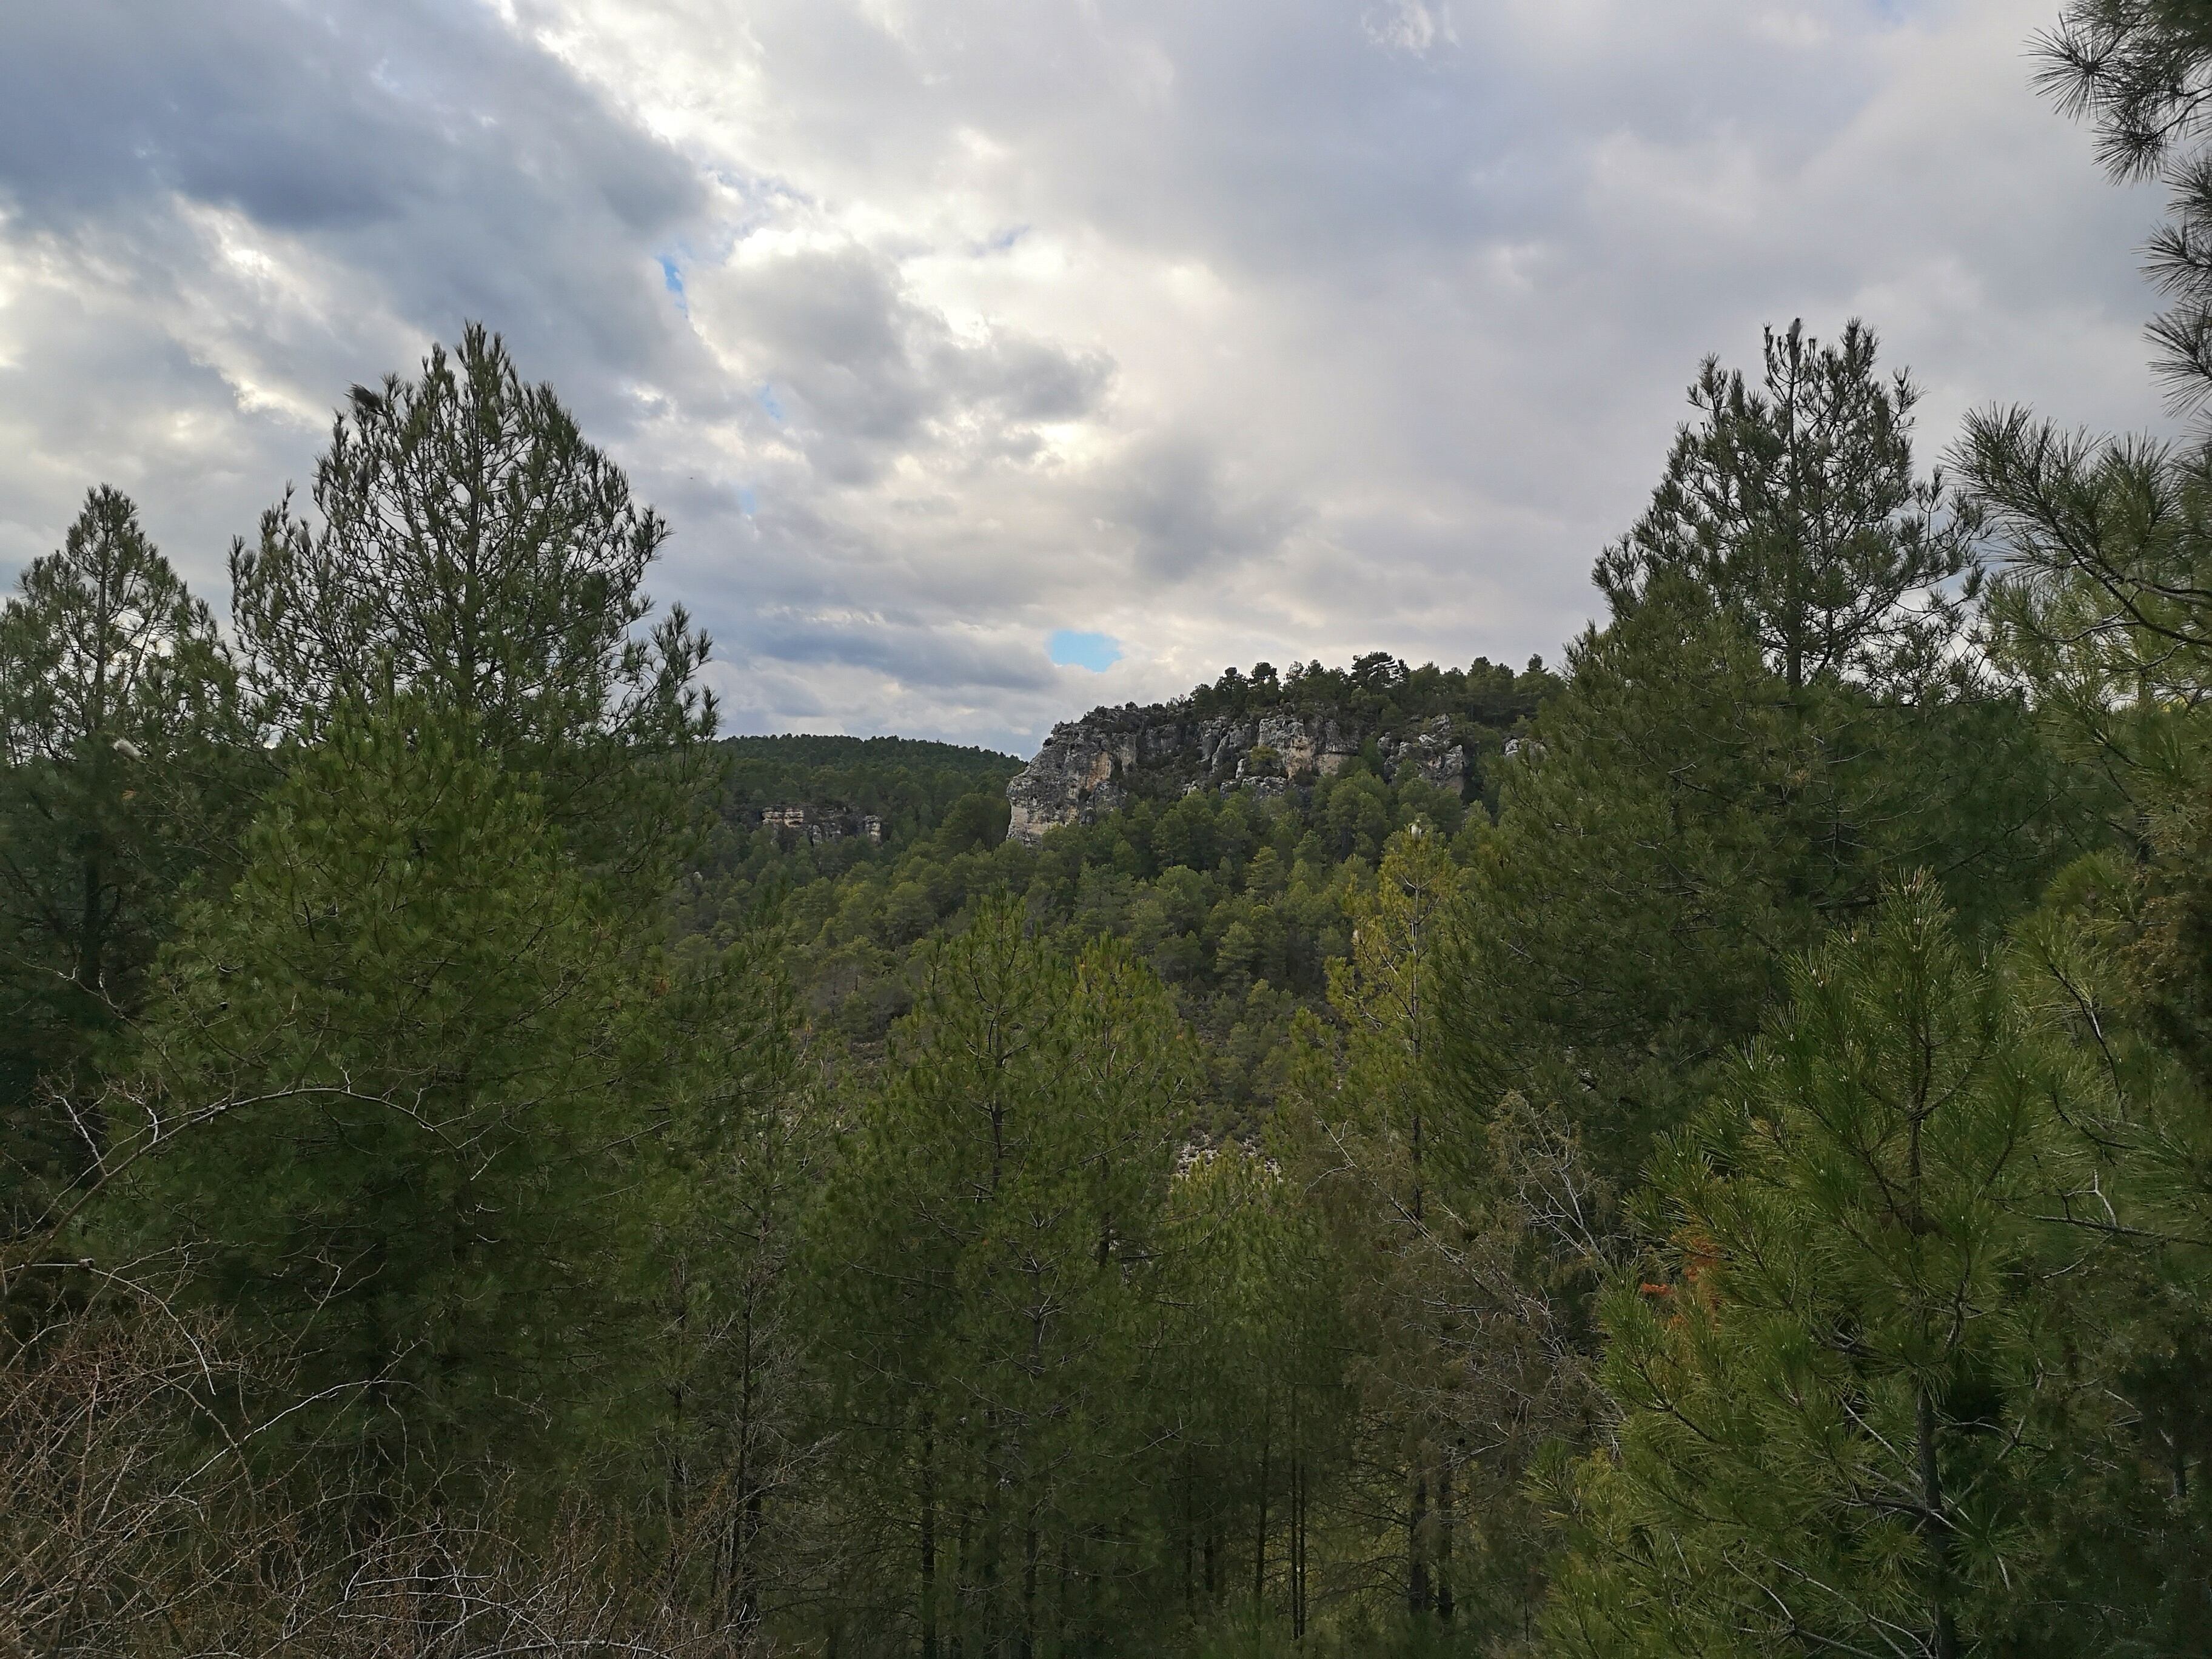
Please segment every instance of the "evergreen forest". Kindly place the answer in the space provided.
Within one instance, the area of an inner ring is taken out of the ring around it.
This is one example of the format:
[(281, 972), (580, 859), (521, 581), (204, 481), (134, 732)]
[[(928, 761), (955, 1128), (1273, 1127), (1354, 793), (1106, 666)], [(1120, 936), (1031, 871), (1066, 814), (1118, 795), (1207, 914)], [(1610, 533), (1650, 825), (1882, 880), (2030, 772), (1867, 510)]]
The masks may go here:
[(1820, 337), (1794, 322), (1703, 363), (1643, 514), (1595, 556), (1600, 614), (1557, 662), (1231, 668), (1177, 705), (1195, 718), (1297, 709), (1444, 720), (1474, 759), (1456, 793), (1364, 750), (1296, 787), (1154, 787), (1032, 842), (1007, 835), (1014, 756), (891, 738), (719, 737), (706, 634), (648, 588), (669, 526), (487, 327), (342, 400), (313, 478), (233, 544), (221, 618), (106, 484), (0, 608), (0, 1655), (903, 1658), (2057, 1659), (2212, 1655), (2212, 30), (2197, 0), (2073, 0), (2035, 48), (2044, 84), (2117, 175), (2168, 185), (2154, 347), (2183, 417), (2171, 439), (2082, 432), (2061, 411), (1981, 408), (1937, 455), (1916, 448), (1917, 386), (1857, 320)]

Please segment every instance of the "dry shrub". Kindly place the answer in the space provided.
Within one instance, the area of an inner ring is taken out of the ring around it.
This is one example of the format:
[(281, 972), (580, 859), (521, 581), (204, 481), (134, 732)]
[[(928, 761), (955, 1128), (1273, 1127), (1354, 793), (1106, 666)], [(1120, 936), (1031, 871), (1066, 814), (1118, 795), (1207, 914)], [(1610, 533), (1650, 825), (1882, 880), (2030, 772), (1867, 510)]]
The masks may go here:
[(301, 1498), (295, 1481), (256, 1468), (252, 1432), (236, 1427), (251, 1365), (227, 1346), (221, 1325), (175, 1316), (160, 1297), (139, 1295), (96, 1299), (18, 1321), (0, 1356), (0, 1655), (8, 1659), (136, 1659), (136, 1656), (293, 1656), (307, 1659), (495, 1659), (495, 1656), (736, 1656), (753, 1650), (746, 1631), (696, 1619), (662, 1591), (667, 1571), (641, 1572), (618, 1532), (580, 1504), (524, 1542), (495, 1503), (477, 1514), (392, 1515), (364, 1533), (358, 1492)]

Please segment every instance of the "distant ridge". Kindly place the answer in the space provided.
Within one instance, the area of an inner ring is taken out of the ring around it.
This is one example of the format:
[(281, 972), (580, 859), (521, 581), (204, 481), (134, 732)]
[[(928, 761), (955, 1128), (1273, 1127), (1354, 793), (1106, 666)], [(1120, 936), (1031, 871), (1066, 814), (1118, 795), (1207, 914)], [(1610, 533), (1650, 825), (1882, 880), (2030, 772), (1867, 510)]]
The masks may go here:
[(1036, 756), (1006, 784), (1009, 837), (1035, 846), (1055, 826), (1095, 823), (1139, 799), (1173, 800), (1199, 789), (1244, 788), (1261, 797), (1304, 796), (1313, 783), (1359, 763), (1388, 782), (1409, 775), (1461, 802), (1482, 791), (1484, 754), (1499, 756), (1559, 683), (1534, 658), (1521, 673), (1480, 658), (1468, 668), (1413, 665), (1378, 651), (1357, 658), (1348, 670), (1295, 662), (1286, 672), (1262, 661), (1248, 672), (1231, 667), (1216, 681), (1164, 703), (1104, 706), (1054, 727)]
[(899, 737), (793, 733), (727, 738), (718, 744), (731, 758), (723, 814), (735, 826), (749, 829), (768, 823), (785, 830), (787, 837), (818, 842), (858, 836), (872, 842), (901, 843), (933, 830), (957, 801), (969, 794), (1000, 798), (1006, 782), (1024, 768), (1022, 759), (977, 747)]
[(972, 762), (983, 772), (1000, 763), (1009, 763), (1017, 771), (1024, 763), (1020, 758), (980, 747), (893, 736), (855, 737), (840, 734), (787, 733), (727, 737), (718, 742), (739, 757), (776, 761), (793, 765), (833, 765), (863, 761), (873, 763), (905, 761), (956, 766)]

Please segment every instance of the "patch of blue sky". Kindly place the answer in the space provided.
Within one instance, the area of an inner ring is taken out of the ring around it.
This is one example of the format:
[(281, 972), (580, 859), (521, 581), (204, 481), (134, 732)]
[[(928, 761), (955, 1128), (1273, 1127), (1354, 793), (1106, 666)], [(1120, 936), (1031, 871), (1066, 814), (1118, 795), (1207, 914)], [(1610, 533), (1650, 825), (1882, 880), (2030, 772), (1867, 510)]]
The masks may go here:
[(1046, 641), (1048, 659), (1056, 665), (1081, 667), (1093, 672), (1103, 672), (1122, 659), (1121, 643), (1112, 636), (1101, 633), (1062, 629), (1054, 632)]
[(783, 407), (775, 394), (771, 384), (763, 382), (755, 393), (756, 403), (779, 425), (786, 422), (787, 416)]
[(657, 260), (662, 273), (666, 291), (673, 296), (679, 309), (688, 317), (688, 298), (680, 266), (676, 257), (671, 254), (662, 254)]

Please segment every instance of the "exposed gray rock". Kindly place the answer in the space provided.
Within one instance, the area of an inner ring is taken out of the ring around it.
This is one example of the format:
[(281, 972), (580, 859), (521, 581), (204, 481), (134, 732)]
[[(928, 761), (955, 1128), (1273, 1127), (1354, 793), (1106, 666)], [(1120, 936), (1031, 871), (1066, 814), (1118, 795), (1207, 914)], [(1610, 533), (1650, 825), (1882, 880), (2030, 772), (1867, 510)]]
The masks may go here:
[[(1180, 705), (1100, 708), (1077, 720), (1057, 725), (1030, 764), (1008, 784), (1009, 837), (1035, 845), (1051, 827), (1094, 821), (1127, 804), (1139, 791), (1170, 799), (1203, 788), (1248, 787), (1262, 799), (1283, 798), (1302, 782), (1336, 775), (1374, 737), (1387, 774), (1395, 780), (1409, 767), (1436, 787), (1462, 793), (1471, 774), (1467, 750), (1453, 738), (1450, 717), (1438, 714), (1417, 731), (1389, 732), (1364, 729), (1349, 715), (1280, 707), (1241, 714), (1195, 718)], [(1255, 766), (1249, 758), (1259, 747), (1274, 751), (1273, 763)]]
[(1008, 783), (1006, 793), (1011, 809), (1008, 837), (1036, 845), (1047, 829), (1070, 823), (1090, 823), (1126, 804), (1130, 797), (1121, 776), (1160, 753), (1162, 735), (1126, 710), (1099, 709), (1079, 720), (1057, 725), (1030, 765)]
[(880, 846), (884, 837), (884, 821), (877, 815), (806, 805), (780, 805), (763, 807), (759, 817), (762, 826), (776, 830), (787, 842), (804, 841), (817, 846), (856, 835)]
[(1466, 748), (1453, 738), (1451, 720), (1445, 714), (1433, 717), (1411, 743), (1402, 745), (1393, 773), (1394, 780), (1410, 763), (1426, 781), (1455, 793), (1462, 792), (1469, 777)]

